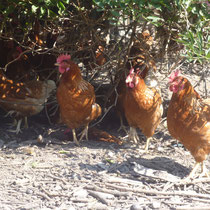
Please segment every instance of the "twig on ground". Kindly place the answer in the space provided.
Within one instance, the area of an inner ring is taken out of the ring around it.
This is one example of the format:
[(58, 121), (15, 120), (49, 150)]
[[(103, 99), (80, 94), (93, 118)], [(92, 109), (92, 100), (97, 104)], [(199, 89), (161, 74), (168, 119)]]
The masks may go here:
[(41, 190), (50, 198), (59, 196), (57, 197), (71, 197), (68, 195), (60, 194), (50, 193), (41, 186), (40, 185)]
[(190, 201), (198, 201), (204, 203), (209, 203), (210, 205), (210, 200), (201, 199), (197, 198), (190, 198)]
[(108, 177), (107, 178), (107, 182), (114, 183), (121, 183), (133, 185), (141, 185), (142, 187), (143, 183), (141, 181), (137, 181), (129, 179), (122, 178), (118, 177), (114, 177), (110, 176)]
[(63, 184), (67, 185), (68, 183), (63, 179), (59, 177), (52, 175), (48, 174), (48, 178), (49, 176), (50, 178), (58, 180), (63, 182)]
[(43, 193), (40, 192), (35, 194), (38, 196), (43, 197), (43, 198), (48, 200), (49, 201), (52, 199), (47, 195)]
[(102, 203), (108, 205), (109, 205), (108, 201), (104, 198), (103, 198), (101, 193), (95, 191), (89, 190), (88, 189), (88, 193), (92, 196), (98, 200)]
[(82, 198), (78, 199), (74, 198), (69, 200), (76, 203), (89, 203), (90, 201), (90, 199), (80, 199)]
[(97, 191), (105, 193), (111, 194), (115, 196), (129, 196), (129, 193), (125, 192), (121, 192), (114, 190), (110, 190), (101, 188), (97, 186), (88, 186), (84, 188), (86, 189), (96, 191)]
[(107, 182), (106, 186), (123, 191), (127, 191), (130, 192), (128, 191), (135, 193), (142, 193), (146, 194), (161, 195), (165, 195), (182, 196), (186, 196), (202, 198), (208, 198), (209, 200), (209, 195), (205, 194), (192, 193), (184, 191), (165, 192), (158, 191), (154, 190), (146, 190), (133, 188), (117, 186), (112, 184), (108, 184)]
[(165, 184), (164, 191), (166, 191), (170, 188), (174, 186), (184, 185), (193, 184), (193, 185), (197, 183), (208, 183), (210, 182), (210, 178), (198, 178), (200, 179), (196, 179), (191, 181), (186, 182), (182, 182), (182, 180), (179, 182), (169, 183), (171, 184), (167, 183), (166, 186)]
[(196, 206), (196, 208), (194, 207), (188, 206), (184, 206), (182, 207), (177, 207), (176, 210), (193, 210), (197, 209), (202, 210), (209, 210), (209, 205), (208, 207), (206, 206), (202, 206), (204, 207), (200, 206), (202, 207)]

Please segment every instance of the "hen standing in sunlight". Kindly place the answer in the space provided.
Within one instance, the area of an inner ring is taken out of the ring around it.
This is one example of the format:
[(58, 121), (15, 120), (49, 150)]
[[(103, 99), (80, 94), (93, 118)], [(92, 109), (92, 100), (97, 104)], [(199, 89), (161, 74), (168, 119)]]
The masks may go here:
[(66, 124), (70, 128), (72, 129), (73, 137), (73, 141), (79, 146), (79, 142), (77, 139), (75, 129), (85, 125), (85, 128), (81, 135), (80, 140), (86, 135), (86, 139), (88, 139), (88, 124), (93, 120), (100, 116), (101, 112), (101, 108), (95, 101), (95, 94), (93, 86), (82, 78), (80, 70), (77, 64), (72, 61), (70, 55), (61, 55), (57, 58), (57, 62), (58, 63), (54, 64), (59, 66), (59, 71), (62, 75), (60, 81), (57, 91), (57, 100), (60, 107), (61, 118), (62, 122)]
[(167, 124), (170, 135), (180, 141), (191, 153), (195, 159), (196, 163), (193, 169), (189, 175), (186, 179), (193, 177), (200, 163), (202, 164), (202, 171), (201, 175), (208, 175), (203, 161), (207, 158), (207, 156), (210, 152), (210, 99), (202, 100), (199, 95), (194, 89), (189, 81), (185, 78), (179, 75), (180, 73), (178, 70), (174, 72), (173, 71), (169, 79), (170, 89), (173, 93), (169, 106), (167, 116)]
[[(124, 101), (124, 109), (126, 118), (130, 127), (129, 139), (134, 141), (136, 144), (139, 139), (138, 134), (137, 136), (136, 128), (141, 129), (142, 133), (146, 136), (147, 140), (145, 148), (145, 151), (148, 151), (148, 146), (151, 139), (156, 129), (160, 122), (163, 110), (161, 97), (157, 82), (154, 83), (157, 85), (151, 85), (156, 80), (153, 80), (153, 75), (152, 71), (148, 71), (148, 76), (143, 79), (141, 75), (141, 70), (139, 67), (135, 69), (131, 68), (130, 72), (126, 79), (126, 87), (127, 85)], [(152, 83), (149, 85), (145, 84), (148, 79)]]

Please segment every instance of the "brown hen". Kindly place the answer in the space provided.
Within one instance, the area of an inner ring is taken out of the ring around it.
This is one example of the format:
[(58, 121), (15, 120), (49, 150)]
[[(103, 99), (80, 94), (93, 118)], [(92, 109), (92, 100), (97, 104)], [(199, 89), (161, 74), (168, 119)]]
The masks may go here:
[[(136, 129), (137, 128), (141, 129), (142, 133), (146, 136), (147, 140), (145, 148), (145, 152), (148, 150), (149, 142), (155, 131), (160, 122), (161, 116), (163, 111), (162, 104), (161, 95), (159, 89), (157, 86), (157, 81), (153, 79), (153, 75), (148, 74), (147, 77), (148, 83), (152, 83), (148, 86), (145, 81), (141, 76), (141, 70), (139, 67), (135, 69), (131, 68), (130, 72), (126, 79), (126, 84), (127, 86), (124, 101), (124, 109), (126, 118), (130, 127), (129, 139), (134, 141), (136, 144), (139, 139), (137, 134)], [(147, 72), (152, 72), (151, 70)]]
[(19, 120), (18, 121), (16, 129), (16, 130), (13, 131), (17, 133), (21, 132), (20, 126), (21, 126), (22, 119), (24, 116), (25, 120), (25, 127), (28, 127), (27, 121), (27, 117), (37, 114), (44, 108), (44, 104), (52, 91), (53, 90), (54, 90), (56, 86), (54, 81), (50, 80), (44, 81), (33, 81), (22, 83), (23, 82), (18, 83), (8, 79), (1, 71), (0, 73), (0, 107), (4, 109), (9, 114), (15, 114), (15, 119)]
[(203, 161), (207, 158), (207, 156), (210, 152), (210, 100), (202, 100), (199, 95), (194, 89), (191, 84), (185, 77), (179, 76), (180, 72), (177, 70), (171, 74), (169, 83), (170, 85), (170, 89), (173, 93), (169, 106), (167, 116), (167, 124), (170, 135), (180, 141), (191, 153), (195, 159), (196, 163), (193, 169), (189, 175), (186, 179), (193, 178), (196, 171), (201, 162), (202, 166), (202, 171), (201, 175), (208, 175)]
[(95, 94), (93, 86), (82, 78), (80, 70), (77, 64), (76, 64), (71, 60), (69, 55), (62, 55), (57, 58), (57, 65), (59, 65), (59, 70), (62, 75), (60, 81), (57, 91), (57, 100), (60, 106), (61, 119), (63, 123), (65, 123), (68, 127), (72, 129), (73, 135), (73, 141), (79, 146), (79, 142), (77, 139), (75, 129), (85, 125), (85, 128), (79, 140), (81, 140), (86, 134), (86, 139), (88, 139), (88, 124), (93, 120), (100, 116), (101, 112), (101, 108), (95, 101)]
[(110, 100), (113, 104), (117, 96), (117, 100), (116, 105), (116, 111), (120, 119), (120, 126), (119, 130), (123, 129), (126, 133), (126, 131), (125, 127), (123, 123), (123, 118), (125, 113), (124, 108), (124, 101), (126, 93), (126, 86), (125, 82), (127, 73), (132, 67), (135, 69), (139, 68), (142, 71), (138, 71), (139, 75), (145, 82), (147, 86), (152, 87), (158, 88), (157, 81), (157, 80), (154, 75), (154, 72), (156, 72), (156, 66), (154, 61), (152, 57), (149, 52), (150, 47), (152, 44), (153, 40), (149, 33), (149, 31), (144, 31), (144, 32), (137, 34), (137, 38), (134, 39), (134, 42), (130, 50), (128, 61), (126, 64), (126, 68), (122, 68), (122, 70), (117, 74), (116, 75), (114, 83), (115, 83), (117, 95), (115, 92), (111, 95)]

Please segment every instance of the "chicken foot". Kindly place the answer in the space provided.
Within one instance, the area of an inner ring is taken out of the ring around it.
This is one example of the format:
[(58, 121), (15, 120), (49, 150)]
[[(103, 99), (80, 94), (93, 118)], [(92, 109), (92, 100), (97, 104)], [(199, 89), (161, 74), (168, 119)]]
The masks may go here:
[(126, 131), (126, 127), (123, 123), (123, 119), (121, 115), (120, 117), (120, 126), (118, 130), (117, 129), (118, 132), (122, 130), (127, 134), (128, 134), (127, 129)]
[(72, 129), (73, 138), (73, 142), (78, 146), (81, 145), (79, 143), (84, 136), (86, 136), (87, 141), (88, 139), (88, 125), (86, 125), (85, 128), (79, 135), (80, 136), (79, 140), (79, 142), (77, 138), (75, 129)]
[(15, 122), (18, 124), (16, 124), (17, 126), (15, 130), (12, 130), (10, 129), (7, 131), (12, 132), (17, 134), (22, 132), (20, 128), (22, 122), (22, 118), (17, 121), (19, 122)]
[[(14, 117), (13, 119), (14, 119), (12, 123), (8, 123), (8, 125), (13, 127), (16, 126), (17, 126), (17, 121)], [(14, 111), (9, 111), (4, 117), (5, 117), (11, 116), (12, 118), (12, 114), (16, 112)]]
[(209, 173), (203, 161), (201, 164), (201, 172), (199, 176), (199, 178), (204, 177), (204, 176), (209, 177)]
[(87, 141), (88, 139), (88, 124), (87, 124), (84, 129), (80, 134), (81, 135), (79, 141), (82, 140), (82, 139), (85, 135)]
[(73, 138), (73, 142), (78, 146), (79, 146), (79, 141), (77, 140), (76, 133), (75, 129), (72, 129)]
[(146, 144), (144, 149), (146, 153), (148, 152), (149, 144), (152, 138), (153, 137), (150, 137), (146, 139)]
[(128, 137), (129, 141), (135, 141), (133, 142), (137, 144), (139, 140), (138, 134), (137, 133), (136, 128), (132, 127), (130, 127), (129, 136)]
[[(16, 126), (16, 129), (14, 130), (11, 129), (7, 131), (12, 132), (13, 132), (17, 134), (22, 132), (20, 127), (21, 127), (22, 122), (22, 118), (18, 120), (14, 119), (13, 124), (11, 125)], [(27, 117), (24, 117), (25, 123), (24, 128), (26, 128), (27, 130), (28, 126), (28, 122)]]
[(196, 163), (193, 168), (189, 175), (185, 178), (184, 177), (183, 181), (189, 181), (191, 179), (195, 178), (194, 175), (195, 177), (195, 172), (196, 172), (200, 164), (201, 164), (201, 174), (200, 172), (199, 178), (203, 177), (204, 176), (210, 177), (209, 176), (209, 175), (206, 167), (204, 163), (205, 162), (199, 163), (201, 162), (196, 162)]
[(7, 123), (7, 125), (12, 127), (17, 126), (17, 120), (15, 118), (12, 123)]

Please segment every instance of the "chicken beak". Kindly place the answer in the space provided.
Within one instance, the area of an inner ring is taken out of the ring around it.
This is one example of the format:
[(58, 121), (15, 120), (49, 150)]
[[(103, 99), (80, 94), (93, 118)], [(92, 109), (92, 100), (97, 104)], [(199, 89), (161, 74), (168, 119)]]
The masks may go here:
[(58, 66), (59, 66), (59, 63), (56, 63), (53, 65)]

